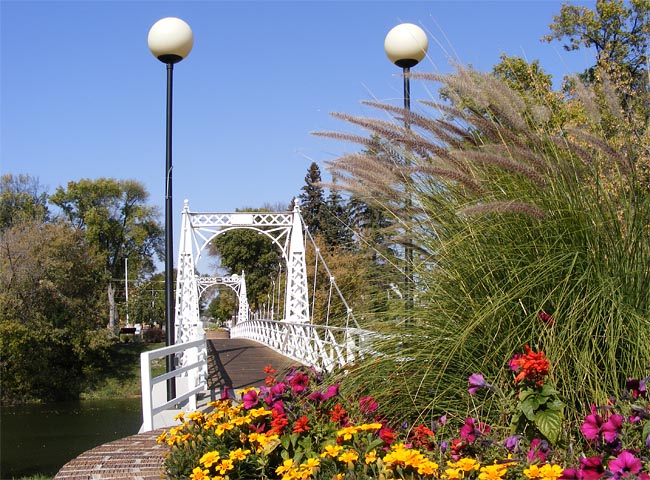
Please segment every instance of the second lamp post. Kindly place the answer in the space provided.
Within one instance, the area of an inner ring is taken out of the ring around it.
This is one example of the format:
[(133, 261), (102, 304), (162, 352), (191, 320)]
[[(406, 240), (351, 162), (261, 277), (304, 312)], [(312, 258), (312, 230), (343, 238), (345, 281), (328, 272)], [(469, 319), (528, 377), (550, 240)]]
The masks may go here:
[[(428, 40), (426, 34), (419, 26), (409, 23), (402, 23), (390, 30), (385, 38), (384, 48), (389, 60), (403, 70), (404, 100), (404, 109), (410, 112), (410, 88), (409, 75), (410, 69), (419, 63), (426, 55), (428, 47)], [(405, 249), (405, 263), (404, 267), (406, 294), (406, 307), (409, 312), (413, 306), (412, 270), (413, 258), (413, 248), (409, 244), (411, 238), (407, 238)], [(411, 206), (411, 195), (407, 191), (407, 212)], [(409, 120), (405, 117), (405, 126), (409, 129)]]

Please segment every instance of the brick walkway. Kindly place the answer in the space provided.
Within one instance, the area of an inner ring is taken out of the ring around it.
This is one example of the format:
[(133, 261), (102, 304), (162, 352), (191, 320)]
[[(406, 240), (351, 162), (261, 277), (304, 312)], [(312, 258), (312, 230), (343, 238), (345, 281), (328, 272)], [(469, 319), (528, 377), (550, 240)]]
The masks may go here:
[(161, 434), (162, 429), (128, 437), (101, 445), (86, 452), (64, 465), (55, 477), (55, 480), (157, 480), (164, 478), (163, 471), (164, 455), (168, 448), (166, 444), (156, 444), (156, 437)]
[[(149, 432), (128, 437), (101, 445), (86, 452), (64, 465), (55, 477), (55, 480), (160, 480), (164, 478), (163, 469), (164, 456), (168, 447), (164, 444), (157, 444), (156, 439), (163, 430), (159, 429)], [(271, 365), (277, 370), (278, 376), (297, 363), (255, 342), (241, 339), (220, 339), (208, 341), (209, 388), (219, 391), (226, 387), (236, 390), (245, 386), (258, 386), (264, 384), (264, 366)]]

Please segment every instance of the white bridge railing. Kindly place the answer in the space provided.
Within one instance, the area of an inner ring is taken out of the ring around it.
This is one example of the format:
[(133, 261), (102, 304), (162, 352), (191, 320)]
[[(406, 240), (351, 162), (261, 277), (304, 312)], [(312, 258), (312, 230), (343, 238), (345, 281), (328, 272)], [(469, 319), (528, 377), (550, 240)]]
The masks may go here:
[[(207, 358), (206, 343), (204, 339), (175, 345), (141, 353), (141, 376), (143, 424), (139, 432), (146, 432), (154, 429), (154, 416), (184, 402), (188, 401), (188, 411), (196, 410), (197, 394), (206, 389)], [(152, 361), (182, 351), (185, 365), (181, 366), (170, 372), (151, 378)], [(162, 398), (166, 399), (166, 381), (171, 378), (176, 378), (184, 376), (185, 386), (177, 385), (177, 394), (175, 398), (155, 406), (154, 403)]]
[(357, 328), (345, 328), (280, 321), (254, 319), (239, 323), (231, 328), (231, 338), (245, 338), (261, 343), (278, 352), (303, 364), (314, 368), (318, 370), (330, 372), (336, 368), (350, 364), (364, 357), (372, 354), (371, 340), (378, 337), (377, 333)]

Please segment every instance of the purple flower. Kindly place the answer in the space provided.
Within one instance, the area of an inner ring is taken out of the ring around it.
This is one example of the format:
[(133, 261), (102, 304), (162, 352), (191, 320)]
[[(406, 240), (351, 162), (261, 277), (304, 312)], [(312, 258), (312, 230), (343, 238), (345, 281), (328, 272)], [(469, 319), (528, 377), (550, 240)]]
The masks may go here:
[(601, 431), (602, 423), (602, 418), (597, 413), (596, 407), (592, 403), (591, 408), (591, 414), (586, 416), (582, 426), (581, 425), (581, 430), (586, 439), (592, 441), (598, 439)]
[(489, 433), (491, 428), (485, 424), (481, 422), (476, 423), (475, 418), (467, 418), (464, 425), (460, 429), (460, 433), (461, 439), (465, 440), (470, 443), (474, 442), (478, 436)]
[(469, 387), (468, 391), (470, 395), (474, 395), (477, 391), (483, 388), (491, 388), (492, 386), (487, 383), (484, 378), (482, 374), (473, 374), (468, 378), (470, 389)]
[(521, 446), (520, 448), (519, 442), (523, 437), (520, 435), (511, 435), (506, 438), (504, 442), (504, 447), (509, 451), (513, 453), (517, 453), (521, 451)]
[(642, 467), (641, 461), (628, 451), (623, 451), (614, 459), (609, 462), (608, 467), (609, 471), (613, 473), (616, 479), (629, 475), (636, 475), (641, 471)]
[(617, 441), (618, 437), (621, 432), (622, 428), (623, 416), (616, 414), (609, 416), (608, 421), (603, 424), (601, 430), (604, 440), (609, 443), (613, 443)]
[(338, 385), (332, 385), (327, 388), (325, 392), (318, 390), (309, 395), (309, 397), (312, 401), (321, 402), (325, 401), (338, 395)]

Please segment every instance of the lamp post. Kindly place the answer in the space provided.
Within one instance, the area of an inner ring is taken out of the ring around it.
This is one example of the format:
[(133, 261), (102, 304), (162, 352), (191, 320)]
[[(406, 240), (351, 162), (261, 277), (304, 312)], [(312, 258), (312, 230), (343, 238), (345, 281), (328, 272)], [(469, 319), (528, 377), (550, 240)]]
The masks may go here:
[[(391, 62), (403, 69), (403, 87), (404, 109), (410, 112), (410, 84), (409, 77), (410, 69), (416, 65), (425, 57), (428, 47), (428, 40), (426, 34), (419, 26), (409, 23), (402, 23), (391, 29), (385, 37), (384, 46), (385, 52)], [(407, 239), (405, 250), (405, 264), (406, 304), (407, 310), (411, 310), (413, 306), (412, 279), (413, 247), (407, 244), (411, 239)], [(411, 206), (411, 200), (410, 193), (408, 193), (406, 208)], [(405, 125), (407, 129), (410, 127), (408, 118), (405, 118)]]
[[(191, 51), (193, 44), (193, 36), (192, 31), (188, 24), (179, 18), (167, 17), (156, 22), (151, 28), (148, 35), (148, 46), (153, 55), (159, 60), (167, 65), (166, 131), (165, 200), (165, 311), (166, 343), (167, 347), (175, 343), (175, 333), (173, 287), (173, 234), (172, 205), (172, 102), (173, 80), (173, 65), (184, 59)], [(170, 378), (167, 383), (167, 401), (176, 397), (176, 389), (175, 378)], [(175, 370), (174, 355), (168, 355), (166, 359), (167, 372)]]

